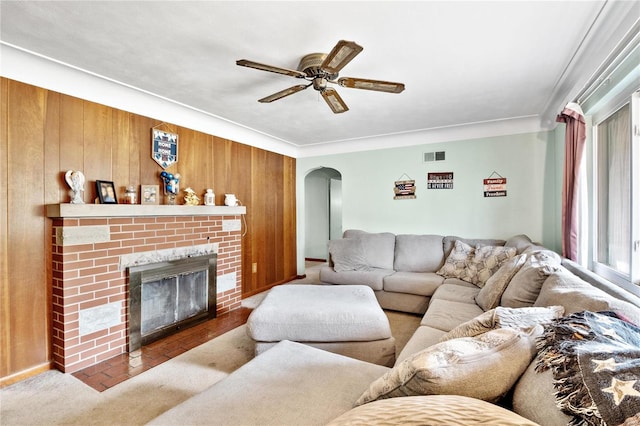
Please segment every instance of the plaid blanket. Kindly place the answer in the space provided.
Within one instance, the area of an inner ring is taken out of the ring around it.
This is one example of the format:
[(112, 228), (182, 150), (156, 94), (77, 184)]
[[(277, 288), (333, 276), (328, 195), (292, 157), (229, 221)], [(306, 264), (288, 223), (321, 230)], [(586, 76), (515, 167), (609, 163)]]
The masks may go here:
[(570, 426), (594, 425), (625, 426), (640, 425), (640, 328), (621, 319), (614, 312), (601, 312), (597, 313), (585, 311), (563, 317), (545, 325), (544, 333), (536, 341), (539, 350), (536, 371), (553, 370), (556, 401), (559, 408), (566, 413), (574, 416)]

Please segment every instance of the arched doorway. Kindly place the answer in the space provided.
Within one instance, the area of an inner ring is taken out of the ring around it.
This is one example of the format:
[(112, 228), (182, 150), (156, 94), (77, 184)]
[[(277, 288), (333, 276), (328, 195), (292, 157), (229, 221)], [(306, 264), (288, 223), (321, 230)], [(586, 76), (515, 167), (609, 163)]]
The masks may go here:
[(314, 260), (328, 260), (327, 246), (330, 239), (342, 238), (342, 174), (335, 169), (323, 167), (309, 172), (305, 178), (305, 246), (304, 253), (305, 259)]

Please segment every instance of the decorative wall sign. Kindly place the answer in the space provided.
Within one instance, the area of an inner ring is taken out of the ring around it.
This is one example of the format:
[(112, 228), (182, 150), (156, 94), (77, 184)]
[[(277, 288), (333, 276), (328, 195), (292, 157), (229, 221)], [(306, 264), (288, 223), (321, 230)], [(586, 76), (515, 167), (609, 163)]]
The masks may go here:
[(483, 180), (484, 192), (484, 197), (506, 197), (507, 195), (506, 185), (508, 180), (494, 171), (490, 176), (490, 177)]
[(400, 180), (395, 182), (394, 194), (394, 199), (416, 199), (415, 190), (415, 180)]
[(427, 189), (453, 189), (453, 172), (429, 172), (428, 175), (427, 185)]
[(152, 158), (164, 169), (178, 162), (178, 135), (153, 128), (152, 131)]

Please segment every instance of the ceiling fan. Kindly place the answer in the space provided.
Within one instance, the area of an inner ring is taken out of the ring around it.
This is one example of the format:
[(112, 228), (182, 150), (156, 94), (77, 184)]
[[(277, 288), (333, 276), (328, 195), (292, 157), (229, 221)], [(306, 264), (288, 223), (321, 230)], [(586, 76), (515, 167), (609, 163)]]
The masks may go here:
[(297, 70), (287, 69), (259, 63), (243, 59), (236, 61), (237, 65), (290, 76), (305, 80), (309, 83), (294, 86), (257, 100), (262, 103), (269, 103), (301, 91), (311, 86), (319, 92), (334, 113), (340, 113), (345, 112), (349, 109), (335, 89), (328, 87), (329, 82), (343, 87), (370, 90), (392, 93), (401, 93), (405, 88), (403, 83), (347, 77), (338, 78), (339, 72), (356, 56), (364, 49), (353, 41), (340, 40), (329, 54), (317, 53), (305, 55), (300, 61)]

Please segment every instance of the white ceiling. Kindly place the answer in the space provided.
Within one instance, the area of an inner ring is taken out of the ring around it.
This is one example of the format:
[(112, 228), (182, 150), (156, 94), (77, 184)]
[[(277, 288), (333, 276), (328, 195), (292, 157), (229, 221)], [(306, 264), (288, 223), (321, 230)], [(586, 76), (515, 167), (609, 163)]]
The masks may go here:
[[(336, 2), (210, 1), (74, 1), (2, 1), (0, 7), (2, 42), (194, 108), (299, 147), (473, 124), (525, 119), (544, 120), (554, 116), (605, 60), (610, 50), (584, 52), (587, 46), (614, 47), (627, 29), (618, 27), (622, 18), (604, 19), (619, 9), (618, 15), (628, 15), (632, 2), (582, 1), (375, 1)], [(339, 75), (404, 82), (407, 89), (399, 95), (337, 87), (350, 111), (334, 115), (320, 96), (311, 88), (270, 104), (259, 104), (257, 99), (300, 83), (291, 77), (235, 66), (235, 60), (246, 59), (295, 70), (302, 55), (315, 52), (329, 52), (339, 39), (353, 40), (365, 48)]]

